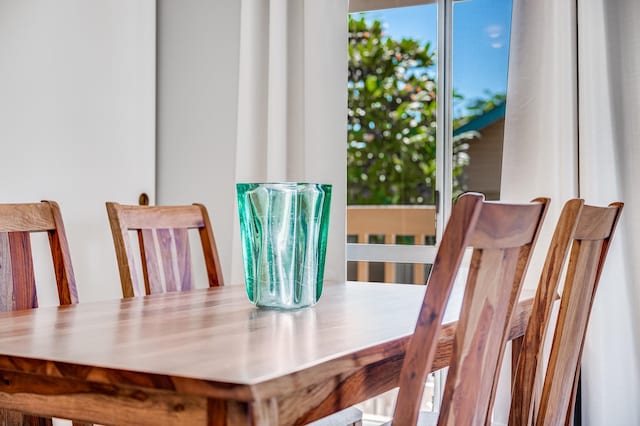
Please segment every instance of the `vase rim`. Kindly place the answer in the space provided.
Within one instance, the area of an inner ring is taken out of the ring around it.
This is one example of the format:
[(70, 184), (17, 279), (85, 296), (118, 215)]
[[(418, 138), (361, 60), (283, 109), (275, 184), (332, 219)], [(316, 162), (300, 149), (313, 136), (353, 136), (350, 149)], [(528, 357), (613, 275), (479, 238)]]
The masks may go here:
[(323, 183), (317, 182), (307, 182), (285, 181), (271, 181), (269, 182), (237, 182), (236, 185), (259, 185), (282, 186), (294, 186), (313, 185), (332, 186), (332, 184)]

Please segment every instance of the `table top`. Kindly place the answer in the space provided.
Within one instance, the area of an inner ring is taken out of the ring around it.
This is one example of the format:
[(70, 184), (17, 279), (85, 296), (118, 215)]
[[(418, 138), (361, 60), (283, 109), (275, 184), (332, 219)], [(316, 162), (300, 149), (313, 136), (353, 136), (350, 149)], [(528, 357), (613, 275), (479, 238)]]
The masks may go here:
[[(289, 312), (259, 309), (249, 303), (243, 286), (232, 286), (119, 300), (85, 303), (63, 307), (50, 307), (0, 314), (0, 369), (22, 373), (37, 372), (48, 376), (74, 378), (112, 384), (141, 386), (175, 390), (215, 397), (232, 397), (243, 401), (275, 394), (284, 387), (297, 388), (331, 372), (338, 374), (394, 356), (402, 355), (414, 327), (426, 286), (364, 283), (327, 283), (320, 301), (315, 307)], [(444, 322), (455, 320), (457, 313), (454, 308)], [(451, 335), (445, 326), (443, 334)]]
[(243, 286), (232, 286), (128, 299), (79, 304), (65, 307), (45, 307), (33, 310), (0, 314), (0, 358), (43, 360), (69, 364), (241, 385), (253, 385), (410, 335), (413, 331), (419, 308), (425, 290), (423, 286), (353, 283), (327, 284), (319, 303), (311, 308), (288, 312), (259, 309), (249, 303)]

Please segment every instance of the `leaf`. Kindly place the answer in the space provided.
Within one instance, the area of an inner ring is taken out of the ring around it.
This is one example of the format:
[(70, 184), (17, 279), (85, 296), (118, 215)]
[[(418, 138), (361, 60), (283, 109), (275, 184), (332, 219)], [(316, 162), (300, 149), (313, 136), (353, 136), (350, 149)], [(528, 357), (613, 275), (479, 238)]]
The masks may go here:
[(378, 79), (376, 75), (370, 75), (366, 77), (365, 85), (368, 91), (373, 93), (378, 86)]

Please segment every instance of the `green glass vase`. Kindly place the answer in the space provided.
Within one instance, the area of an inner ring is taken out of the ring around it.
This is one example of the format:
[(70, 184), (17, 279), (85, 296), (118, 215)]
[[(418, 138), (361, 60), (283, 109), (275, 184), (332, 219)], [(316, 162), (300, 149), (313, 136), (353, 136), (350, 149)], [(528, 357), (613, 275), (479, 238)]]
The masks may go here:
[(311, 183), (238, 183), (237, 192), (246, 289), (250, 301), (259, 307), (282, 309), (297, 309), (313, 305), (319, 300), (322, 291), (332, 185)]

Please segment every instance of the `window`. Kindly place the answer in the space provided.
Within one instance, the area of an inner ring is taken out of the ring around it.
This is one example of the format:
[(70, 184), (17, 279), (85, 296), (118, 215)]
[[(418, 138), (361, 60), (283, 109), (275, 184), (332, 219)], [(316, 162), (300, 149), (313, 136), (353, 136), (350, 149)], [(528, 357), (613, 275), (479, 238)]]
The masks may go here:
[[(454, 198), (464, 191), (483, 192), (487, 199), (499, 199), (511, 12), (511, 0), (422, 1), (418, 0), (351, 0), (349, 22), (349, 103), (347, 160), (347, 234), (348, 280), (424, 284)], [(395, 395), (393, 391), (362, 405), (365, 413), (388, 416), (392, 413)], [(423, 410), (438, 409), (442, 380), (431, 378), (426, 385)]]
[(348, 278), (356, 280), (414, 283), (424, 283), (454, 197), (465, 191), (483, 192), (488, 199), (499, 199), (511, 8), (511, 0), (424, 1), (414, 0), (352, 0), (350, 4), (349, 29), (349, 93), (347, 190), (348, 196), (347, 239)]
[(437, 185), (439, 181), (440, 132), (444, 127), (439, 119), (440, 113), (437, 52), (438, 4), (433, 3), (416, 6), (353, 14), (349, 18), (349, 91), (347, 195), (348, 259), (369, 261), (348, 264), (348, 278), (369, 281), (424, 283), (429, 261), (436, 254), (433, 248), (439, 234), (437, 216), (439, 195), (442, 191)]

